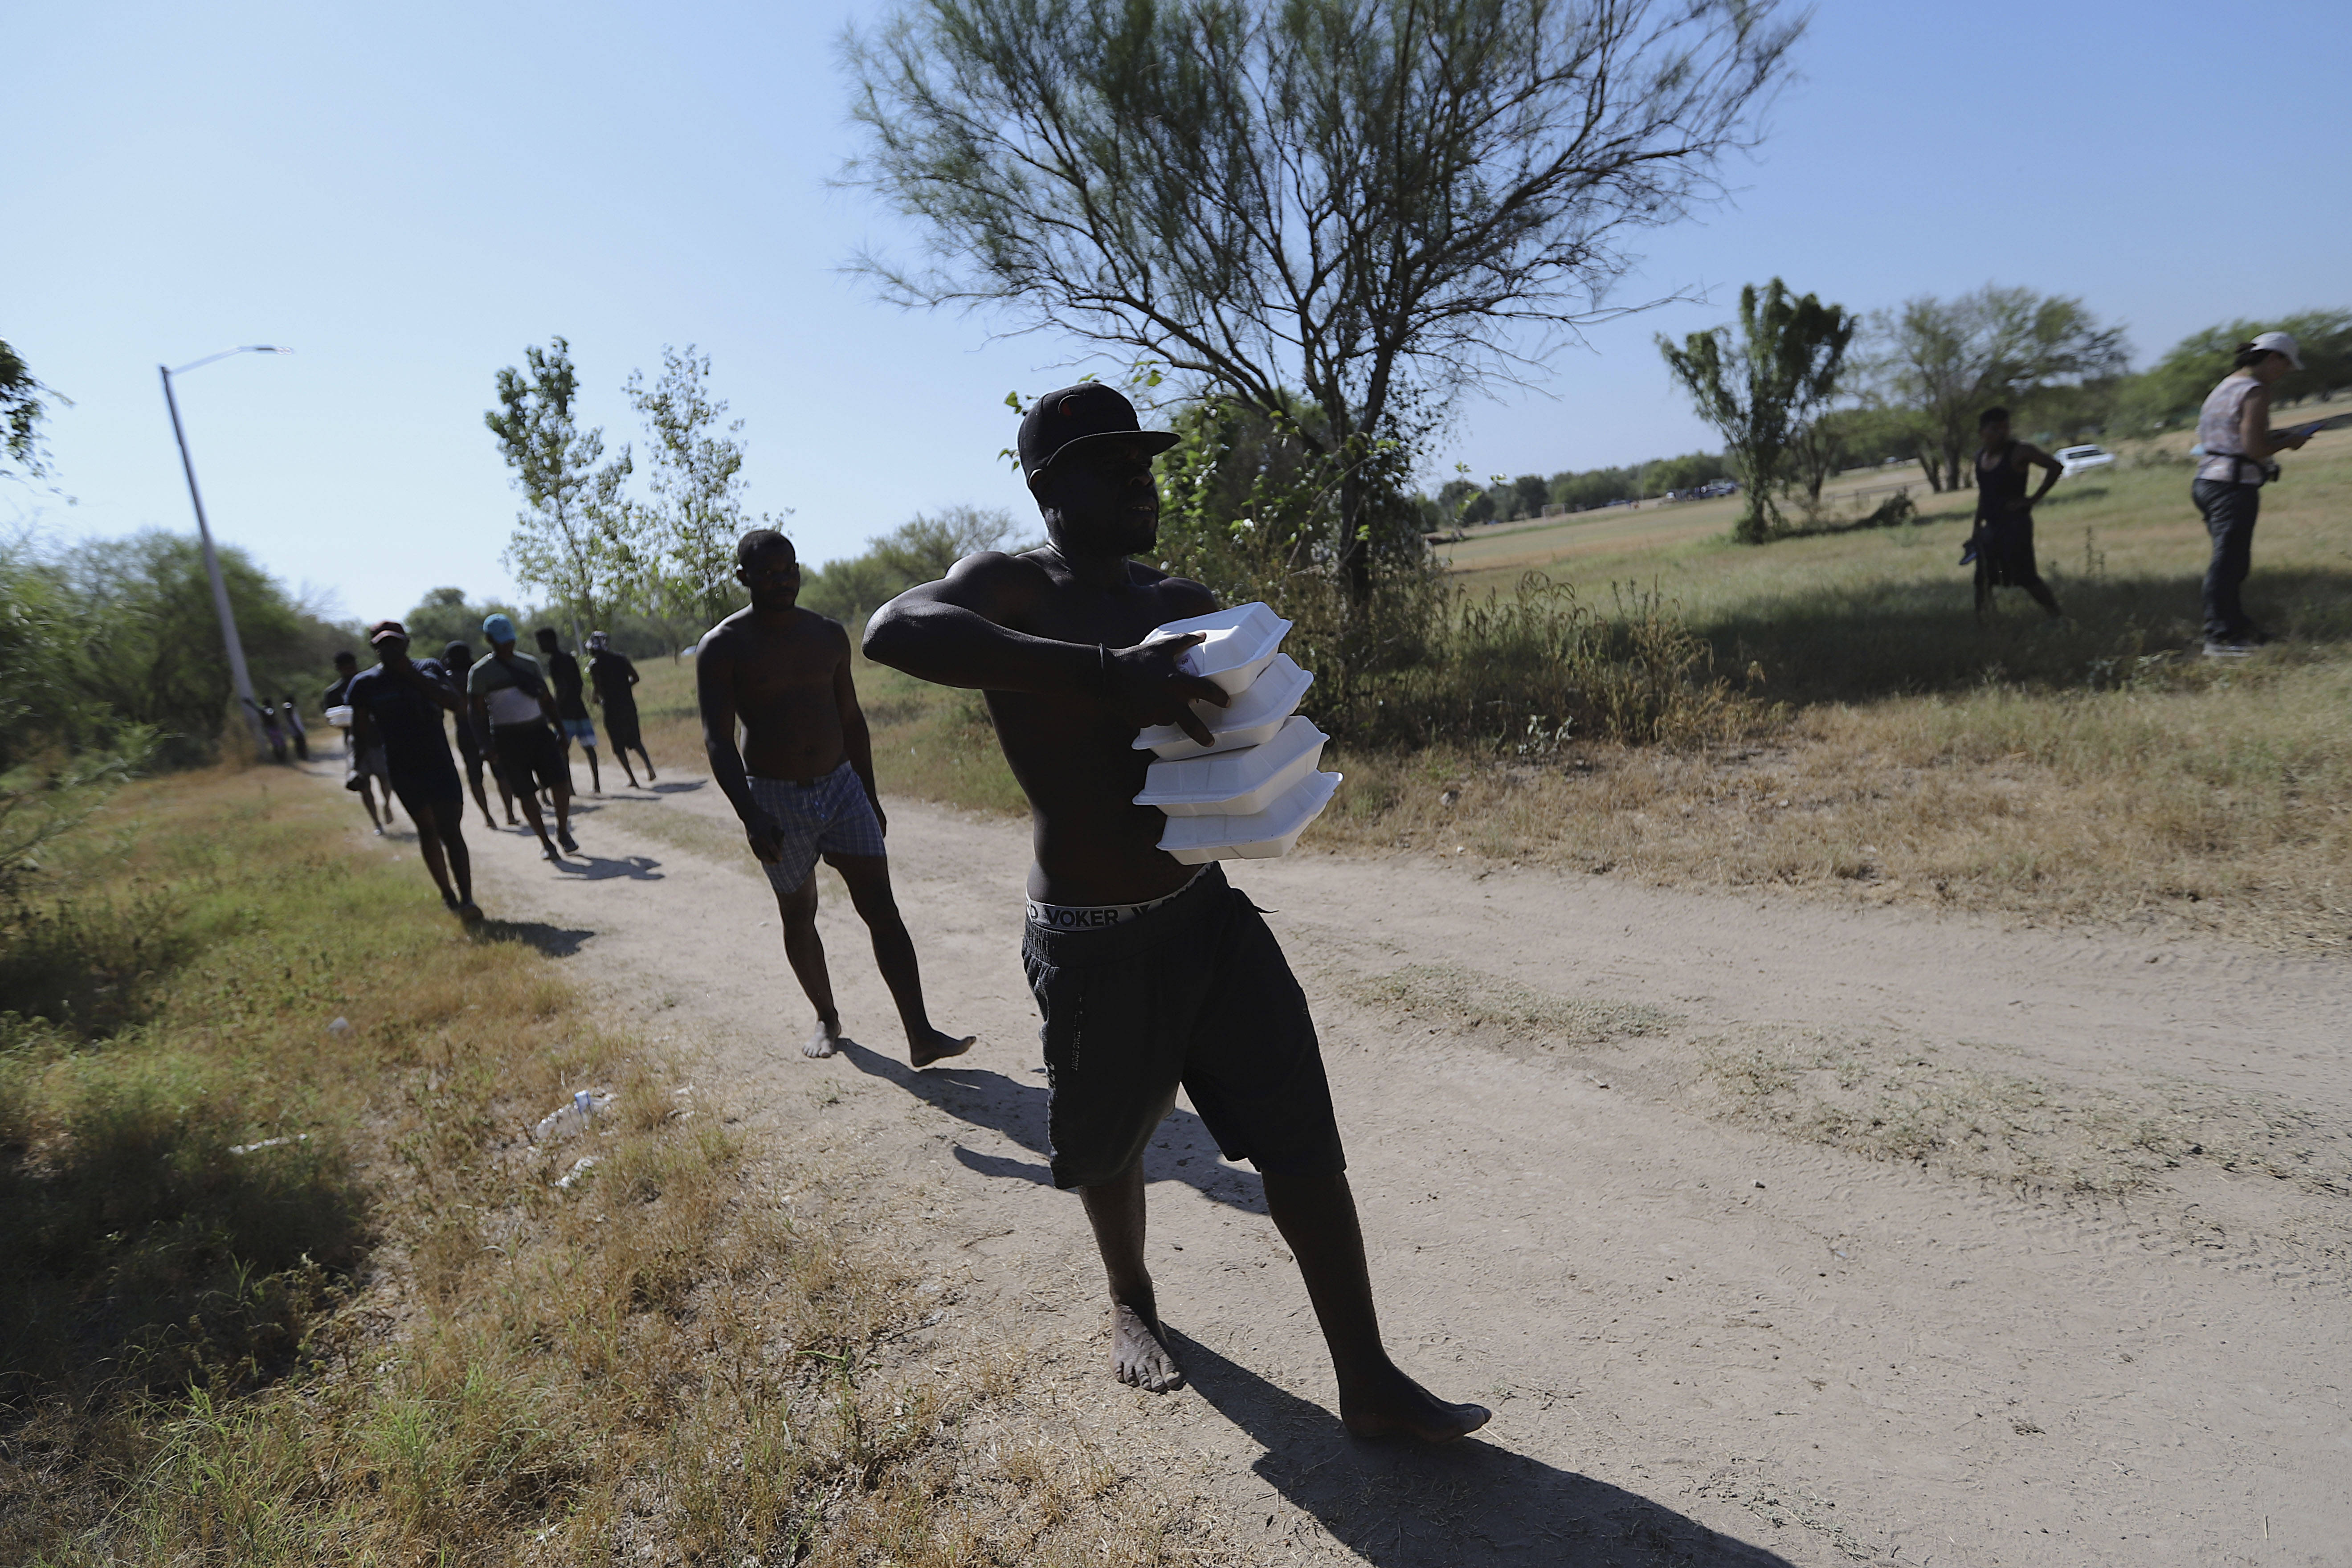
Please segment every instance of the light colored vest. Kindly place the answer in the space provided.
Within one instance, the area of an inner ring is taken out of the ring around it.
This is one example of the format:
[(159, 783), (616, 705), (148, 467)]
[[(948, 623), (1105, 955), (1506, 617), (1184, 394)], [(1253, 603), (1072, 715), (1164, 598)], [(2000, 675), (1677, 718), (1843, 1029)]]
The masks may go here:
[(2242, 457), (2241, 421), (2243, 401), (2261, 384), (2252, 377), (2232, 376), (2221, 382), (2202, 403), (2197, 428), (2198, 439), (2205, 453), (2196, 470), (2196, 478), (2260, 485), (2267, 476), (2263, 462)]

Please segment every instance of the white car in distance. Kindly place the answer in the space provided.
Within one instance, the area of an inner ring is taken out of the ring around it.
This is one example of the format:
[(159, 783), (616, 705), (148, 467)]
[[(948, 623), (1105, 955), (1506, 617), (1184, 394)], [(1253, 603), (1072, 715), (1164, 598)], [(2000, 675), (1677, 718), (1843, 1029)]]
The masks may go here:
[(2062, 466), (2062, 472), (2064, 477), (2070, 477), (2115, 463), (2115, 455), (2095, 445), (2083, 445), (2062, 448), (2053, 454)]

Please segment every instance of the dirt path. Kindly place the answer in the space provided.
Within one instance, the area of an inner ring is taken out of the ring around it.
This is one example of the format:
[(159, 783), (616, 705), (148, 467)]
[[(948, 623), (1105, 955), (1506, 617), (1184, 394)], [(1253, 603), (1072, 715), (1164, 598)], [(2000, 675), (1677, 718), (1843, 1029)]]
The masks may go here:
[(1159, 1474), (1257, 1563), (2314, 1563), (2340, 1561), (2352, 1531), (2351, 984), (2341, 969), (2232, 952), (1773, 900), (1654, 892), (1593, 877), (1313, 855), (1228, 868), (1274, 917), (1321, 1020), (1388, 1332), (1402, 1362), (1444, 1394), (1496, 1408), (1480, 1438), (1434, 1455), (1356, 1446), (1339, 1430), (1320, 1341), (1249, 1170), (1226, 1165), (1182, 1108), (1150, 1155), (1154, 1267), (1195, 1386), (1156, 1399), (1107, 1381), (1097, 1272), (1075, 1200), (1046, 1184), (1035, 1020), (1017, 962), (1025, 832), (908, 803), (892, 807), (894, 868), (940, 1025), (983, 1037), (952, 1068), (911, 1075), (858, 923), (830, 882), (823, 924), (854, 1049), (826, 1064), (796, 1054), (808, 1015), (782, 962), (772, 904), (715, 788), (666, 773), (662, 791), (591, 802), (578, 830), (588, 858), (555, 871), (523, 835), (474, 833), (483, 899), (663, 1033), (708, 1047), (707, 1077), (772, 1144), (781, 1185), (817, 1157), (860, 1173), (950, 1306), (920, 1353), (947, 1376), (975, 1346), (1024, 1346), (1072, 1422), (1129, 1473)]

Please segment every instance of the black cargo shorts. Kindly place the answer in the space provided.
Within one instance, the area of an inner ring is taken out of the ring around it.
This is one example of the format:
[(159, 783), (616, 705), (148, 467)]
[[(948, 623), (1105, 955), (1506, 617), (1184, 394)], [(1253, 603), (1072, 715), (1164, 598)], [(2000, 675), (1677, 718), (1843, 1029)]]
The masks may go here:
[(1182, 1085), (1227, 1160), (1249, 1159), (1263, 1173), (1335, 1174), (1346, 1165), (1318, 1040), (1304, 996), (1261, 912), (1212, 865), (1182, 894), (1119, 926), (1062, 931), (1027, 921), (1023, 963), (1040, 1010), (1049, 1090), (1049, 1157), (1055, 1186), (1066, 1189), (1106, 1183), (1138, 1159)]

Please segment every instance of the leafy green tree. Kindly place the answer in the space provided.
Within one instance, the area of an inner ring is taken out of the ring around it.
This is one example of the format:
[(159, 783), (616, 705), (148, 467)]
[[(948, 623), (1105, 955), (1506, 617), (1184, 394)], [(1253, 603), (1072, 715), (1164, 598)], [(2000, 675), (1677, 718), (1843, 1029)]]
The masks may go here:
[(1747, 285), (1741, 292), (1738, 337), (1728, 326), (1689, 334), (1679, 348), (1662, 334), (1656, 341), (1672, 372), (1690, 394), (1701, 415), (1721, 432), (1744, 488), (1747, 505), (1734, 535), (1745, 542), (1764, 542), (1781, 528), (1774, 494), (1791, 439), (1834, 395), (1859, 320), (1838, 305), (1822, 305), (1814, 295), (1792, 296), (1776, 277), (1761, 290)]
[(2121, 327), (2102, 327), (2079, 299), (2040, 295), (2031, 289), (1988, 286), (1948, 300), (1922, 296), (1874, 319), (1874, 331), (1885, 347), (1875, 366), (1884, 401), (1912, 413), (1919, 426), (1918, 458), (1934, 490), (1954, 489), (1969, 482), (1968, 455), (1973, 447), (1978, 417), (1987, 405), (2015, 405), (2051, 387), (2113, 377), (2129, 359)]
[(1514, 517), (1531, 518), (1539, 516), (1549, 499), (1548, 482), (1544, 476), (1537, 474), (1517, 476), (1511, 482)]
[(0, 340), (0, 452), (22, 478), (43, 479), (48, 474), (47, 448), (40, 430), (50, 403), (69, 407), (72, 402), (37, 380), (21, 356), (4, 340)]
[[(743, 602), (734, 577), (736, 545), (748, 526), (740, 498), (744, 451), (741, 419), (721, 425), (729, 405), (709, 395), (707, 385), (711, 361), (690, 344), (682, 354), (665, 344), (663, 376), (649, 388), (641, 372), (633, 372), (624, 390), (646, 429), (648, 481), (655, 499), (644, 510), (646, 543), (656, 589), (652, 598), (664, 613), (682, 617), (700, 629), (713, 625)], [(774, 526), (776, 520), (762, 516), (761, 525)]]
[(528, 374), (508, 366), (497, 374), (498, 407), (484, 416), (526, 503), (504, 560), (519, 580), (545, 588), (571, 620), (574, 644), (582, 638), (582, 622), (595, 623), (600, 609), (619, 601), (642, 582), (643, 567), (636, 539), (640, 520), (622, 488), (633, 467), (628, 448), (603, 466), (603, 429), (581, 430), (572, 413), (579, 384), (566, 339), (557, 335), (545, 349), (533, 344), (527, 349)]
[(0, 900), (8, 898), (37, 868), (43, 847), (74, 829), (102, 804), (113, 786), (146, 763), (153, 749), (153, 736), (144, 727), (122, 721), (92, 696), (87, 677), (93, 650), (90, 626), (55, 574), (20, 542), (0, 542)]
[[(193, 537), (151, 530), (127, 538), (88, 541), (64, 552), (47, 568), (89, 647), (78, 676), (81, 692), (114, 722), (145, 726), (157, 735), (156, 761), (165, 766), (191, 766), (211, 759), (233, 698), (228, 671), (219, 654), (217, 621), (198, 544)], [(219, 563), (257, 695), (316, 699), (333, 647), (348, 637), (298, 604), (240, 549), (226, 545), (218, 551)]]
[(1154, 359), (1211, 397), (1235, 399), (1291, 429), (1325, 471), (1305, 495), (1324, 508), (1323, 540), (1308, 568), (1333, 573), (1359, 603), (1370, 587), (1381, 538), (1418, 558), (1402, 488), (1386, 482), (1384, 445), (1417, 446), (1456, 392), (1520, 374), (1559, 334), (1604, 314), (1599, 300), (1631, 267), (1625, 239), (1713, 195), (1717, 159), (1758, 139), (1757, 121), (1800, 28), (1777, 0), (907, 0), (877, 29), (852, 35), (846, 52), (866, 149), (847, 174), (929, 227), (926, 260), (911, 267), (860, 257), (887, 296), (908, 304), (996, 307), (1018, 321)]

